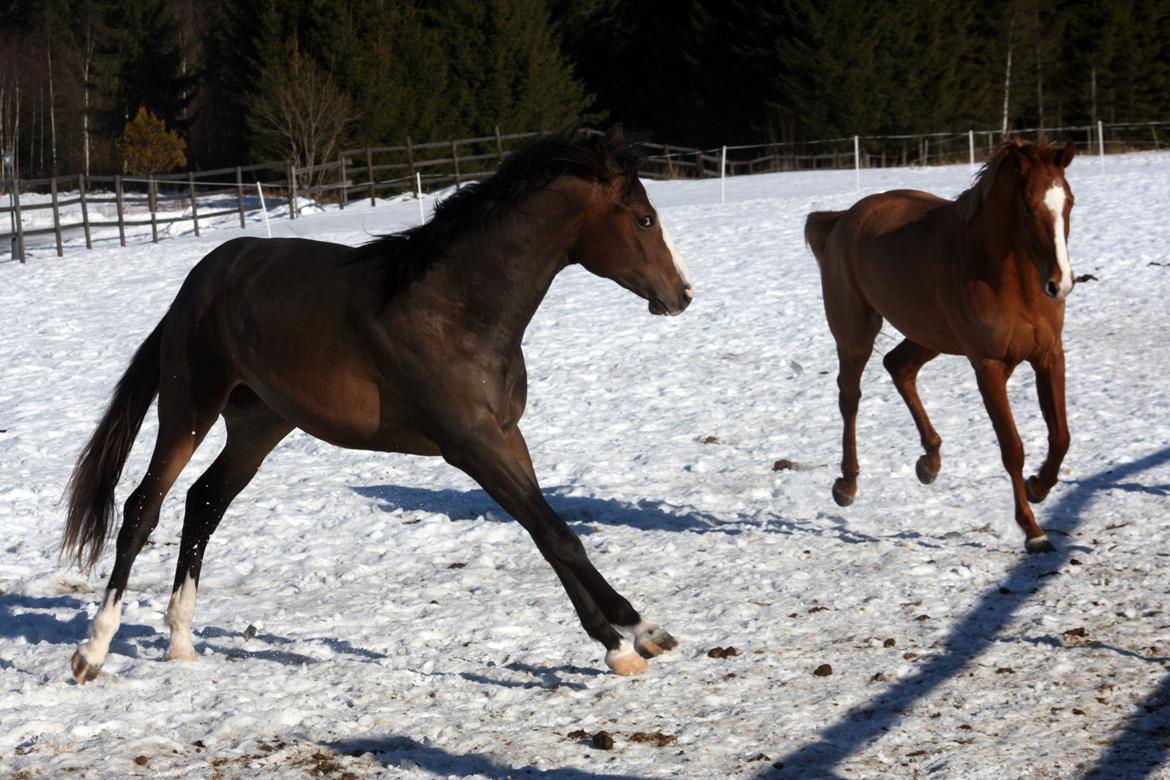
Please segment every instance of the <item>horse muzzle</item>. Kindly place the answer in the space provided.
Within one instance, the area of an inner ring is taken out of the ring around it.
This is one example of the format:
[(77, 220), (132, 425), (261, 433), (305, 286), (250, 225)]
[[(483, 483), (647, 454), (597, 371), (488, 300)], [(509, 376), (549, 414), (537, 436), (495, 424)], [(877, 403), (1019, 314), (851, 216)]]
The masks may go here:
[(649, 297), (649, 310), (651, 314), (676, 316), (684, 312), (694, 298), (693, 288), (690, 284), (686, 284), (679, 291), (676, 302), (669, 304), (660, 297)]

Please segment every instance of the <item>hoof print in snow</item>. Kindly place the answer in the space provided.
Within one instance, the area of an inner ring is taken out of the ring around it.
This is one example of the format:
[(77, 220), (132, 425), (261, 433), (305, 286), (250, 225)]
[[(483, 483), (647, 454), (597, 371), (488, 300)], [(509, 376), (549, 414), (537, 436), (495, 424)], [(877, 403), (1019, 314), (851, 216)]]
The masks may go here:
[(611, 735), (607, 732), (603, 730), (594, 734), (591, 739), (591, 743), (593, 747), (602, 750), (611, 750), (614, 746), (614, 741)]
[(256, 637), (257, 633), (257, 630), (254, 624), (249, 624), (246, 628), (242, 634), (244, 641), (248, 641)]
[(772, 467), (772, 471), (800, 470), (800, 464), (791, 460), (785, 459), (780, 459), (775, 461)]
[(896, 646), (896, 640), (892, 638), (886, 638), (883, 643), (883, 647), (887, 648), (891, 648)]
[(582, 729), (577, 729), (566, 734), (566, 738), (573, 741), (582, 740), (590, 740), (591, 736), (588, 732)]
[(1078, 627), (1076, 628), (1070, 629), (1063, 632), (1062, 636), (1068, 639), (1083, 639), (1087, 637), (1087, 633), (1085, 627)]
[(819, 666), (813, 671), (813, 676), (824, 677), (831, 676), (833, 672), (831, 665), (826, 663)]
[(739, 653), (738, 649), (732, 646), (726, 647), (714, 647), (707, 652), (707, 656), (713, 658), (724, 658), (737, 656)]
[(720, 442), (719, 438), (713, 435), (709, 435), (702, 438), (701, 443), (706, 444), (719, 444)]
[(747, 759), (748, 762), (769, 761), (771, 760), (770, 757), (765, 754), (759, 753)]
[(139, 755), (134, 758), (134, 763), (139, 766), (144, 766), (144, 767), (149, 765), (149, 758), (144, 755)]

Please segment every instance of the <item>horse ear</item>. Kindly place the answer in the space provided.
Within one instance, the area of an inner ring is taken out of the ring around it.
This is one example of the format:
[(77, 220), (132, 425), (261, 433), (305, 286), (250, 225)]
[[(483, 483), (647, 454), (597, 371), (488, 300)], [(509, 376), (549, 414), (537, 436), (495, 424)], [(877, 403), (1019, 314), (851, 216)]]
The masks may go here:
[(1054, 164), (1061, 168), (1067, 168), (1075, 156), (1076, 152), (1076, 147), (1073, 141), (1068, 140), (1063, 148), (1057, 151), (1054, 160)]
[(1015, 142), (1009, 142), (1006, 147), (1008, 152), (1008, 157), (1013, 160), (1016, 166), (1021, 173), (1027, 173), (1035, 159), (1034, 148), (1030, 145), (1025, 145)]

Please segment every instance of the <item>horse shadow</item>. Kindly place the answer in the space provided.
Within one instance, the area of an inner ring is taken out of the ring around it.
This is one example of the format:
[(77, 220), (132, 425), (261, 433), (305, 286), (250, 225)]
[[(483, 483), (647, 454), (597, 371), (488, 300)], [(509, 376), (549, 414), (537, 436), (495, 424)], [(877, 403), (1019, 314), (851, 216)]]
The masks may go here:
[[(822, 730), (818, 739), (782, 756), (772, 767), (759, 774), (759, 778), (844, 778), (836, 769), (854, 753), (896, 726), (902, 715), (946, 682), (956, 677), (995, 641), (1022, 605), (1051, 582), (1054, 574), (1067, 565), (1076, 547), (1065, 543), (1053, 554), (1023, 557), (1001, 584), (989, 589), (916, 674), (900, 679), (895, 685), (844, 713), (835, 723)], [(1166, 675), (1159, 686), (1136, 707), (1122, 733), (1109, 745), (1088, 777), (1146, 777), (1164, 763), (1170, 753), (1170, 674)], [(1131, 463), (1114, 467), (1077, 482), (1054, 506), (1046, 529), (1066, 537), (1084, 522), (1086, 510), (1097, 495), (1106, 490), (1142, 491), (1160, 494), (1161, 486), (1146, 486), (1122, 480), (1170, 462), (1170, 446)], [(1058, 637), (1033, 640), (1065, 645)], [(1153, 663), (1162, 659), (1142, 657)]]
[[(84, 604), (80, 599), (70, 596), (42, 597), (11, 593), (0, 594), (0, 637), (12, 639), (22, 638), (29, 644), (47, 643), (67, 645), (76, 643), (87, 636), (89, 621)], [(138, 638), (155, 634), (155, 630), (147, 626), (132, 624), (123, 624), (119, 630), (119, 637)], [(55, 612), (69, 609), (74, 615), (68, 620), (60, 619)]]
[(345, 755), (360, 756), (369, 753), (388, 771), (406, 771), (417, 768), (440, 777), (543, 777), (552, 780), (640, 780), (638, 776), (570, 768), (559, 768), (544, 770), (530, 766), (509, 766), (480, 753), (455, 754), (404, 736), (386, 736), (374, 738), (359, 738), (322, 743), (324, 747)]
[[(623, 526), (649, 531), (739, 534), (744, 532), (740, 521), (721, 520), (712, 515), (694, 510), (684, 510), (662, 501), (642, 499), (632, 503), (595, 497), (566, 495), (567, 488), (554, 487), (543, 491), (546, 501), (580, 534), (588, 534), (592, 524)], [(442, 514), (457, 522), (482, 519), (511, 521), (509, 514), (482, 489), (467, 490), (414, 488), (395, 485), (352, 486), (357, 494), (377, 501), (384, 511), (419, 511)]]

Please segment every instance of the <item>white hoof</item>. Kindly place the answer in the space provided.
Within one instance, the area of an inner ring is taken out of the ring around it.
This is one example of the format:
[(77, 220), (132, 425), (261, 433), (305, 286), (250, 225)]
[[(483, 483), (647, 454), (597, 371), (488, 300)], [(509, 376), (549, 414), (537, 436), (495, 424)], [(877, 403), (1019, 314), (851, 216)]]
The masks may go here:
[(648, 665), (628, 641), (622, 640), (617, 649), (606, 651), (605, 662), (614, 673), (624, 676), (632, 676), (645, 671)]
[(189, 661), (194, 661), (198, 660), (198, 656), (192, 647), (169, 647), (164, 655), (164, 661), (172, 661), (176, 660)]

